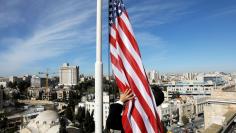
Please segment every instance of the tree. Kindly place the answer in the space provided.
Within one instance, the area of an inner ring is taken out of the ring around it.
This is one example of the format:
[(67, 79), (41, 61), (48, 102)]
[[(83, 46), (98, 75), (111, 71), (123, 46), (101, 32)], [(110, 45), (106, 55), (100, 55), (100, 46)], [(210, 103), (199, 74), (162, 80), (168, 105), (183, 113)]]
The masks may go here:
[(17, 87), (18, 87), (21, 94), (27, 95), (27, 88), (30, 87), (30, 83), (31, 82), (21, 81), (17, 83)]
[(1, 114), (0, 115), (0, 129), (3, 129), (3, 132), (5, 132), (5, 128), (6, 129), (8, 124), (8, 120), (4, 113), (3, 113)]
[(85, 115), (85, 108), (81, 107), (79, 107), (78, 112), (78, 114), (76, 116), (76, 121), (77, 119), (80, 124), (84, 121)]
[(77, 96), (76, 92), (72, 91), (69, 91), (69, 93), (68, 106), (69, 106), (73, 108), (75, 108), (75, 104), (77, 103)]
[(66, 128), (66, 121), (64, 117), (60, 117), (59, 121), (60, 123), (59, 133), (67, 133)]
[(182, 115), (182, 120), (184, 125), (185, 125), (190, 122), (189, 121), (188, 117), (184, 115), (183, 117)]
[(0, 85), (0, 89), (4, 89), (3, 85)]
[(57, 99), (57, 94), (54, 90), (53, 92), (52, 90), (50, 100), (52, 100), (52, 101)]
[(67, 118), (71, 121), (75, 120), (74, 119), (74, 110), (71, 106), (67, 106), (66, 111), (65, 109), (65, 114), (66, 118)]
[(14, 86), (12, 82), (11, 81), (7, 83), (7, 87), (12, 88), (14, 88)]
[(91, 116), (88, 110), (85, 115), (84, 127), (86, 132), (90, 133), (94, 132), (95, 128), (95, 123), (93, 117), (93, 112), (92, 112)]
[(81, 123), (79, 127), (79, 133), (85, 133), (85, 131), (83, 123)]
[(171, 99), (172, 97), (172, 99), (179, 98), (180, 97), (180, 93), (177, 91), (178, 92), (173, 92)]
[(63, 91), (63, 102), (66, 102), (67, 100), (67, 98), (66, 91)]
[(43, 91), (39, 91), (39, 95), (37, 99), (40, 100), (42, 100), (43, 95)]

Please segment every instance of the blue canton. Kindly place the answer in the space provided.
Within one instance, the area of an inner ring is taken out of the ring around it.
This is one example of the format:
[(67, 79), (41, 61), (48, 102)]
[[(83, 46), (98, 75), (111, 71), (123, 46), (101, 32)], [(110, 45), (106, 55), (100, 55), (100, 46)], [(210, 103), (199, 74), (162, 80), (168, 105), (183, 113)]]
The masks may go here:
[(122, 0), (110, 0), (109, 3), (109, 23), (111, 26), (114, 22), (115, 24), (115, 21), (116, 17), (121, 15), (125, 10), (125, 8)]

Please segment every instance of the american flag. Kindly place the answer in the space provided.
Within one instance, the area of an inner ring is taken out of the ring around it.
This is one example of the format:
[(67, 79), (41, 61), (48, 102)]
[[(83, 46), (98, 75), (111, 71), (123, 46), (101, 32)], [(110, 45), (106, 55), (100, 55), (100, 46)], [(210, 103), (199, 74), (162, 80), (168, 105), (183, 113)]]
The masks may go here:
[(110, 55), (113, 73), (115, 77), (117, 85), (123, 93), (127, 88), (131, 88), (136, 97), (131, 101), (126, 104), (122, 117), (122, 122), (123, 128), (126, 133), (162, 133), (163, 129), (157, 112), (156, 105), (153, 94), (149, 85), (142, 62), (141, 57), (140, 51), (133, 32), (126, 9), (122, 0), (109, 0), (109, 35), (110, 51)]

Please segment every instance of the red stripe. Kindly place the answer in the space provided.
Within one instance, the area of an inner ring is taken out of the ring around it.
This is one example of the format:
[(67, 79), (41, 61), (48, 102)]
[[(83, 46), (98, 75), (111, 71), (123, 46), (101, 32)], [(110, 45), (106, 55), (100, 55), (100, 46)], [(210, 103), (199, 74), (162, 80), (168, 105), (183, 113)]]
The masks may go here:
[[(138, 126), (141, 131), (141, 133), (147, 133), (147, 130), (146, 130), (144, 122), (141, 115), (140, 114), (137, 109), (135, 105), (132, 109), (131, 112), (131, 113)], [(134, 101), (133, 104), (134, 105)]]
[(137, 43), (136, 40), (128, 29), (126, 24), (125, 23), (120, 16), (119, 18), (118, 16), (118, 22), (120, 26), (124, 32), (131, 43), (131, 44), (139, 56), (141, 57), (140, 51)]
[[(121, 66), (124, 71), (124, 72), (129, 83), (130, 87), (133, 91), (139, 100), (141, 104), (143, 107), (143, 108), (147, 115), (153, 128), (155, 131), (156, 133), (157, 131), (156, 132), (157, 129), (157, 123), (156, 123), (157, 121), (149, 106), (146, 102), (139, 90), (136, 86), (136, 85), (133, 80), (131, 76), (129, 75), (127, 71), (124, 67), (122, 63), (122, 66)], [(119, 56), (118, 55), (119, 60), (121, 60)]]
[(109, 36), (109, 40), (110, 44), (112, 44), (116, 49), (116, 41), (110, 34)]
[(133, 57), (125, 46), (124, 43), (118, 33), (117, 35), (117, 41), (121, 49), (129, 63), (132, 67), (135, 72), (140, 79), (145, 88), (145, 89), (150, 97), (151, 97), (151, 93), (150, 90), (149, 85), (146, 78), (143, 74), (140, 69), (141, 69), (143, 68), (139, 68), (139, 66)]
[(130, 125), (129, 121), (127, 117), (129, 116), (128, 113), (128, 109), (129, 109), (127, 105), (125, 105), (125, 109), (123, 113), (122, 120), (122, 125), (125, 132), (126, 133), (132, 133), (132, 129)]
[[(121, 49), (122, 53), (124, 53), (125, 59), (127, 59), (132, 68), (138, 77), (131, 77), (128, 72), (128, 70), (126, 70), (124, 66), (123, 61), (120, 57), (120, 53), (116, 53), (118, 54), (118, 58), (116, 58), (111, 52), (111, 61), (114, 66), (121, 72), (124, 72), (125, 79), (126, 78), (127, 78), (128, 84), (121, 82), (122, 78), (124, 78), (124, 77), (115, 77), (117, 85), (122, 92), (126, 91), (127, 86), (129, 86), (137, 97), (145, 113), (146, 113), (151, 125), (156, 133), (163, 132), (163, 129), (160, 123), (159, 117), (156, 111), (155, 107), (151, 93), (150, 87), (148, 83), (146, 75), (142, 73), (143, 67), (144, 66), (139, 67), (138, 64), (135, 59), (124, 44), (124, 43), (120, 37), (118, 30), (117, 32), (116, 24), (120, 24), (119, 25), (124, 33), (127, 37), (135, 51), (139, 56), (141, 59), (141, 56), (138, 45), (133, 35), (133, 34), (128, 30), (133, 28), (129, 25), (126, 25), (122, 18), (118, 17), (117, 16), (117, 21), (113, 24), (111, 28), (115, 30), (116, 37), (114, 38), (113, 38), (110, 33), (109, 40), (110, 44), (114, 46), (115, 49), (118, 41), (118, 43)], [(141, 131), (142, 132), (147, 132), (147, 130), (145, 126), (143, 117), (137, 109), (134, 103), (132, 103), (131, 106), (130, 115), (128, 111), (129, 108), (126, 105), (122, 118), (122, 124), (124, 129), (126, 133), (132, 133), (132, 128), (131, 124), (129, 120), (132, 116), (135, 121), (135, 122)], [(140, 91), (136, 85), (134, 81), (135, 81), (134, 78), (139, 78), (146, 90), (148, 95), (152, 100), (151, 106), (149, 106), (145, 100), (145, 99)], [(127, 12), (125, 11), (123, 15), (124, 15), (129, 19)], [(154, 114), (151, 109), (154, 109)]]
[(125, 85), (120, 81), (120, 79), (119, 78), (115, 76), (116, 80), (117, 86), (119, 86), (119, 90), (120, 88), (121, 92), (125, 92), (125, 90), (129, 87)]
[(153, 128), (156, 133), (157, 131), (157, 122), (156, 118), (152, 112), (149, 106), (144, 99), (141, 93), (140, 93), (133, 80), (132, 77), (129, 76), (125, 70), (126, 76), (127, 78), (131, 87), (131, 88), (136, 95), (140, 102), (143, 107), (143, 108), (147, 115)]
[(117, 67), (118, 70), (122, 71), (122, 69), (119, 64), (119, 62), (113, 54), (110, 54), (111, 61), (113, 65)]

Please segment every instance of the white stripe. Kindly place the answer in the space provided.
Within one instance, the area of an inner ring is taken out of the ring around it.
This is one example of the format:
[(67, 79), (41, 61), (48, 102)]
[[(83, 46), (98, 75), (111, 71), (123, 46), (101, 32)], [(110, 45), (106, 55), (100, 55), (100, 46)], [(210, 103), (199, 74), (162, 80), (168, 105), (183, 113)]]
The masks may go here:
[(124, 45), (125, 45), (126, 49), (128, 49), (129, 52), (133, 57), (138, 65), (140, 69), (143, 74), (144, 77), (145, 75), (145, 74), (142, 63), (140, 56), (139, 56), (133, 47), (131, 43), (123, 31), (119, 25), (118, 27), (118, 31), (120, 36), (122, 40)]
[(129, 20), (125, 14), (123, 12), (120, 17), (122, 19), (126, 25), (129, 31), (132, 35), (134, 37), (135, 37), (133, 31), (132, 27)]
[(138, 111), (142, 117), (143, 120), (146, 128), (148, 132), (149, 133), (155, 133), (155, 132), (151, 124), (147, 115), (143, 109), (143, 108), (140, 103), (138, 99), (135, 99), (135, 105)]
[(118, 60), (118, 54), (116, 49), (111, 43), (110, 45), (110, 51), (114, 57), (116, 57)]
[[(113, 69), (114, 74), (118, 75), (116, 76), (120, 78), (118, 79), (123, 82), (121, 83), (125, 83), (123, 84), (129, 86), (128, 82), (123, 70), (121, 71), (117, 68), (112, 64), (112, 66), (114, 66)], [(110, 50), (112, 55), (118, 60), (118, 56), (117, 49), (115, 49), (113, 45), (110, 45)], [(117, 70), (114, 70), (115, 69)]]
[(119, 70), (116, 66), (112, 64), (112, 68), (115, 76), (118, 78), (119, 78), (119, 79), (124, 85), (128, 85), (128, 83), (123, 71), (119, 71)]
[(131, 115), (131, 120), (130, 118), (131, 122), (130, 120), (131, 124), (131, 125), (133, 133), (141, 133), (141, 132), (133, 117)]
[(132, 67), (131, 66), (122, 52), (119, 46), (117, 44), (117, 51), (119, 51), (119, 54), (123, 62), (125, 68), (130, 76), (133, 80), (136, 85), (136, 86), (140, 92), (143, 96), (144, 99), (150, 108), (154, 116), (156, 116), (154, 111), (152, 103), (153, 103), (151, 98), (147, 93), (144, 86), (143, 85), (141, 81), (137, 75), (134, 71)]
[(110, 30), (110, 34), (115, 40), (116, 38), (116, 32), (111, 26)]

